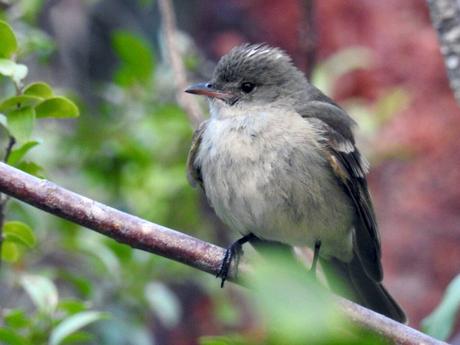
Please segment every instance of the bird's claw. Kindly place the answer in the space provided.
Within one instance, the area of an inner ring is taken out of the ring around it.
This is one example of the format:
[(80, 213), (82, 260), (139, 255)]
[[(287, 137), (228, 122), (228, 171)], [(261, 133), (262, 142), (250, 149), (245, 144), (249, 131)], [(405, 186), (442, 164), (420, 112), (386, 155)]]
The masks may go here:
[(235, 276), (237, 273), (240, 258), (243, 252), (242, 248), (242, 244), (237, 241), (228, 248), (226, 250), (224, 258), (222, 261), (221, 266), (216, 276), (217, 278), (221, 278), (221, 288), (223, 288), (224, 284), (227, 279), (230, 272), (231, 266), (234, 259), (235, 261)]

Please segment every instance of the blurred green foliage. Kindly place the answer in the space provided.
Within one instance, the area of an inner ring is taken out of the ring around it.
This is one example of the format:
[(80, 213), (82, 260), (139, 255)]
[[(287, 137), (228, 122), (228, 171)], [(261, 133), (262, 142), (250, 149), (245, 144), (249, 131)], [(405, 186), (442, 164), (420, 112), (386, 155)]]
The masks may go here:
[[(0, 107), (1, 125), (0, 131), (2, 139), (6, 139), (6, 146), (3, 153), (3, 160), (32, 174), (36, 174), (42, 170), (34, 161), (25, 162), (24, 158), (31, 149), (40, 144), (38, 140), (30, 140), (35, 126), (35, 120), (41, 118), (66, 118), (79, 116), (79, 111), (75, 104), (66, 97), (54, 96), (52, 88), (44, 82), (30, 84), (24, 87), (23, 80), (28, 74), (27, 66), (15, 62), (19, 47), (16, 37), (11, 27), (5, 21), (0, 21), (0, 40), (2, 44), (0, 50), (0, 74), (4, 78), (0, 81), (5, 84), (12, 83), (16, 93), (1, 95)], [(0, 341), (4, 344), (20, 345), (49, 343), (55, 345), (62, 344), (70, 339), (90, 339), (90, 334), (79, 331), (83, 326), (105, 318), (106, 314), (89, 310), (83, 302), (59, 299), (57, 289), (52, 280), (45, 276), (26, 273), (21, 270), (12, 276), (13, 271), (2, 271), (2, 278), (13, 277), (13, 281), (21, 285), (36, 308), (28, 312), (19, 308), (7, 309), (2, 313), (3, 325), (0, 329)], [(21, 220), (4, 220), (5, 212), (10, 200), (2, 194), (0, 200), (1, 260), (11, 264), (22, 265), (28, 250), (32, 250), (37, 245), (37, 239), (32, 227)], [(6, 217), (10, 217), (9, 212)]]
[(265, 331), (263, 335), (251, 336), (244, 337), (240, 335), (212, 337), (208, 336), (201, 339), (201, 345), (252, 344), (358, 344), (382, 344), (386, 342), (375, 335), (358, 329), (346, 320), (334, 302), (331, 294), (310, 275), (306, 274), (306, 268), (291, 257), (286, 257), (276, 252), (270, 252), (268, 256), (260, 257), (251, 262), (252, 266), (250, 274), (244, 277), (245, 284), (249, 287), (249, 299), (253, 308), (264, 325)]
[(460, 310), (460, 275), (457, 275), (448, 286), (445, 292), (445, 294), (442, 300), (435, 310), (422, 321), (422, 327), (423, 331), (439, 339), (446, 340), (452, 334), (459, 310)]
[[(258, 265), (247, 282), (252, 291), (243, 293), (248, 297), (238, 304), (230, 298), (236, 292), (230, 288), (222, 290), (214, 279), (177, 263), (137, 250), (63, 220), (48, 216), (32, 208), (1, 196), (6, 219), (3, 225), (2, 264), (0, 275), (0, 303), (5, 308), (1, 311), (0, 342), (11, 345), (70, 344), (152, 344), (157, 329), (173, 330), (189, 315), (194, 324), (205, 323), (194, 311), (186, 310), (182, 294), (202, 290), (212, 305), (209, 316), (217, 320), (220, 337), (204, 336), (200, 343), (207, 345), (238, 344), (379, 344), (381, 340), (354, 328), (342, 318), (323, 289), (308, 279), (304, 269), (282, 259)], [(185, 162), (192, 132), (184, 112), (163, 92), (167, 87), (161, 65), (149, 42), (138, 34), (124, 30), (115, 30), (110, 36), (113, 51), (118, 62), (110, 81), (90, 85), (95, 102), (77, 101), (79, 108), (67, 98), (55, 95), (53, 88), (43, 81), (23, 84), (28, 72), (27, 66), (17, 62), (32, 58), (45, 63), (55, 49), (54, 41), (35, 25), (43, 0), (23, 0), (14, 7), (17, 36), (6, 22), (0, 21), (0, 145), (3, 159), (10, 144), (11, 146), (5, 162), (37, 176), (48, 176), (53, 180), (80, 193), (166, 226), (189, 232), (213, 242), (212, 223), (202, 214), (198, 192), (188, 186), (185, 176)], [(358, 117), (368, 137), (405, 105), (408, 97), (403, 90), (390, 90), (372, 105), (357, 99), (347, 105), (358, 113), (367, 112), (377, 116)], [(358, 48), (341, 52), (318, 67), (314, 75), (315, 83), (328, 92), (340, 76), (353, 70), (371, 65), (372, 59), (368, 51)], [(238, 332), (247, 326), (240, 321), (249, 317), (244, 313), (251, 313), (255, 320), (256, 334)], [(187, 57), (188, 68), (196, 68), (198, 61), (195, 57)], [(11, 12), (5, 11), (0, 18), (12, 17)], [(78, 121), (60, 119), (78, 117), (80, 110)]]
[[(4, 161), (15, 166), (20, 166), (25, 170), (31, 173), (38, 172), (38, 165), (32, 161), (28, 164), (21, 164), (28, 151), (40, 143), (30, 139), (35, 125), (36, 118), (49, 117), (59, 118), (76, 117), (80, 114), (74, 103), (65, 97), (54, 97), (51, 87), (44, 83), (36, 83), (23, 87), (23, 80), (27, 75), (28, 71), (26, 66), (15, 62), (15, 57), (19, 47), (13, 29), (5, 22), (0, 20), (0, 39), (3, 43), (0, 49), (0, 74), (6, 79), (5, 83), (9, 82), (14, 85), (15, 94), (2, 97), (0, 104), (1, 128), (2, 138), (7, 138), (7, 143), (3, 155)], [(3, 238), (1, 259), (10, 262), (15, 262), (19, 260), (25, 248), (31, 248), (35, 246), (36, 242), (35, 236), (30, 226), (20, 221), (5, 221), (1, 219), (2, 234)], [(6, 197), (2, 196), (0, 205), (2, 215), (9, 201)]]
[[(192, 131), (185, 115), (177, 105), (156, 96), (156, 59), (150, 44), (138, 35), (125, 31), (115, 31), (112, 36), (112, 47), (119, 63), (113, 74), (113, 81), (93, 87), (98, 101), (91, 109), (80, 101), (81, 116), (77, 122), (60, 124), (52, 119), (77, 117), (80, 111), (68, 98), (57, 96), (49, 85), (43, 82), (33, 82), (24, 86), (23, 81), (27, 74), (27, 67), (16, 60), (34, 56), (41, 60), (43, 44), (38, 44), (31, 50), (28, 33), (32, 31), (42, 38), (47, 36), (31, 26), (28, 18), (21, 18), (19, 40), (6, 22), (0, 22), (3, 36), (0, 41), (9, 43), (1, 47), (0, 73), (6, 78), (0, 79), (0, 145), (8, 163), (38, 176), (46, 175), (82, 193), (130, 212), (168, 226), (183, 229), (196, 229), (206, 236), (208, 224), (200, 220), (196, 191), (188, 186), (184, 170), (187, 151)], [(5, 294), (0, 294), (3, 323), (0, 328), (0, 344), (151, 344), (153, 340), (148, 320), (155, 318), (166, 328), (176, 327), (183, 314), (181, 302), (167, 283), (200, 277), (181, 265), (131, 248), (62, 220), (48, 217), (26, 205), (7, 199), (2, 255), (5, 263), (2, 267), (0, 283)]]
[(142, 83), (147, 82), (152, 76), (155, 67), (154, 56), (146, 41), (126, 31), (117, 31), (112, 34), (112, 46), (120, 60), (120, 65), (113, 79), (119, 84), (123, 86), (131, 86), (137, 82)]

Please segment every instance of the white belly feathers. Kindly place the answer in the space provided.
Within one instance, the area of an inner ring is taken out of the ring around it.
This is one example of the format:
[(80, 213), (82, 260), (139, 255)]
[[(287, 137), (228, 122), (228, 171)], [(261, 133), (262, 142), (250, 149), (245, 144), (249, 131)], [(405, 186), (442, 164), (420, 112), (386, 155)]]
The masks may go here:
[[(322, 240), (321, 256), (334, 256), (346, 261), (351, 258), (353, 213), (347, 197), (341, 189), (331, 171), (326, 160), (321, 154), (321, 148), (316, 139), (318, 134), (311, 124), (294, 112), (283, 115), (260, 112), (251, 115), (211, 119), (203, 135), (196, 162), (200, 165), (207, 197), (218, 215), (227, 225), (243, 234), (252, 233), (263, 239), (299, 246), (304, 245), (313, 246), (316, 240)], [(292, 117), (291, 121), (286, 121), (286, 117)]]

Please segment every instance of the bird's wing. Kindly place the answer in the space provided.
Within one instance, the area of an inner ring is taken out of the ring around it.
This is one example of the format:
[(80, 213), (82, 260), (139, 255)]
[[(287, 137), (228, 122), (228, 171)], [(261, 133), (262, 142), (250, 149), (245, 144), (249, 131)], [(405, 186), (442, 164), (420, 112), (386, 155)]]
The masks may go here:
[(307, 118), (320, 130), (324, 140), (324, 145), (332, 170), (345, 191), (352, 201), (356, 212), (354, 250), (362, 263), (367, 274), (375, 281), (382, 281), (383, 273), (381, 265), (381, 251), (379, 235), (375, 215), (367, 186), (366, 175), (368, 168), (368, 164), (355, 146), (352, 130), (355, 123), (347, 113), (336, 105), (318, 101), (312, 101), (300, 112), (303, 118)]
[(192, 142), (190, 150), (188, 155), (187, 162), (187, 176), (189, 183), (193, 186), (199, 185), (204, 191), (203, 178), (202, 180), (201, 167), (195, 163), (196, 157), (202, 140), (202, 136), (208, 125), (208, 121), (203, 121), (195, 131), (192, 138)]

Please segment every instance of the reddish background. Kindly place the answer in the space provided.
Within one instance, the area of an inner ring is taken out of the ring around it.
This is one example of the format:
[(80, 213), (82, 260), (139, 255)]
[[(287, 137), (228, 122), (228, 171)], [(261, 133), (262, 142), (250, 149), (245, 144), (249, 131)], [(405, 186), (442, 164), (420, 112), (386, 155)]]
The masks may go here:
[[(449, 87), (435, 32), (432, 27), (426, 2), (422, 0), (388, 0), (384, 1), (364, 0), (345, 1), (341, 0), (316, 1), (317, 55), (318, 62), (344, 48), (357, 45), (371, 48), (375, 60), (372, 68), (351, 73), (339, 80), (332, 96), (340, 101), (357, 96), (373, 101), (389, 87), (402, 87), (410, 96), (410, 105), (381, 129), (371, 143), (373, 151), (389, 157), (373, 167), (369, 178), (377, 210), (382, 237), (386, 285), (406, 309), (414, 327), (438, 304), (447, 285), (460, 270), (460, 142), (457, 137), (460, 130), (460, 110)], [(299, 0), (282, 1), (272, 0), (222, 1), (198, 2), (196, 12), (199, 16), (192, 31), (200, 47), (215, 59), (240, 42), (264, 42), (282, 47), (293, 56), (299, 66), (306, 67), (305, 52), (299, 42), (299, 29), (304, 23), (305, 13)]]

